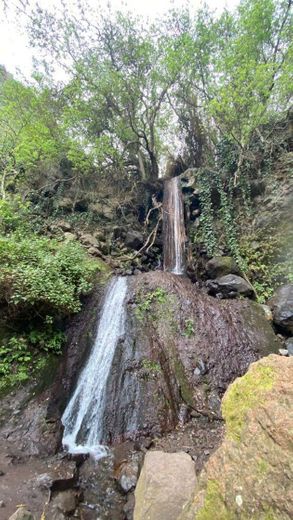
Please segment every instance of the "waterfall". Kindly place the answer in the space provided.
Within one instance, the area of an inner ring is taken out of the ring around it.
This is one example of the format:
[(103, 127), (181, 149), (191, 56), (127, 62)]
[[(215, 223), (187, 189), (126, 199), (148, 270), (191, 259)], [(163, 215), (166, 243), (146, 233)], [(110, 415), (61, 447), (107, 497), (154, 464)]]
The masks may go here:
[(173, 178), (165, 180), (164, 185), (163, 216), (163, 225), (164, 247), (163, 253), (164, 257), (164, 270), (169, 271), (179, 275), (185, 273), (185, 246), (186, 238), (184, 220), (184, 215), (183, 200), (180, 185), (180, 181), (178, 177), (173, 177)]
[(70, 453), (91, 453), (98, 459), (107, 454), (107, 448), (101, 444), (103, 427), (103, 418), (107, 403), (106, 387), (117, 345), (125, 331), (125, 300), (127, 292), (127, 282), (125, 277), (116, 277), (111, 280), (106, 292), (94, 344), (86, 364), (79, 377), (76, 388), (63, 414), (62, 421), (64, 427), (63, 444)]

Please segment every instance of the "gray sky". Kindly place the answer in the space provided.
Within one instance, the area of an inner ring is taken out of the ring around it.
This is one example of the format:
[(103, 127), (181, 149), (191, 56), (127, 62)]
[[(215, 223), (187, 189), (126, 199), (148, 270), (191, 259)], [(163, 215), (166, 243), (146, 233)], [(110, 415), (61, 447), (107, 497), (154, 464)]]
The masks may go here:
[[(15, 74), (18, 68), (24, 76), (29, 77), (32, 71), (32, 52), (29, 48), (24, 29), (24, 23), (19, 16), (16, 18), (12, 11), (8, 13), (8, 20), (2, 9), (0, 6), (0, 64), (4, 65), (9, 72)], [(186, 0), (149, 0), (145, 1), (139, 0), (127, 0), (127, 2), (119, 0), (111, 0), (111, 4), (114, 9), (126, 9), (151, 18), (163, 13), (173, 7), (182, 7), (186, 5)], [(219, 12), (225, 8), (232, 9), (239, 3), (239, 0), (206, 0), (209, 6)], [(39, 5), (55, 10), (60, 4), (60, 0), (38, 0)], [(197, 9), (201, 4), (200, 0), (192, 0), (189, 2), (193, 9)], [(65, 0), (69, 7), (73, 0)], [(97, 0), (89, 0), (93, 5), (97, 4)], [(110, 3), (106, 0), (100, 0), (101, 4)], [(14, 0), (9, 0), (9, 6), (13, 5)]]

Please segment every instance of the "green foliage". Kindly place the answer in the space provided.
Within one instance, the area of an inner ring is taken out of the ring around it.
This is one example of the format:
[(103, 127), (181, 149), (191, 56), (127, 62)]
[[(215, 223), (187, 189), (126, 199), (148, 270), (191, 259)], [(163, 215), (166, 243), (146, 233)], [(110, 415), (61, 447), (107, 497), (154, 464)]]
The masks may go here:
[(162, 371), (161, 367), (159, 363), (148, 358), (144, 358), (142, 361), (142, 367), (143, 369), (146, 373), (147, 377), (152, 376), (150, 377), (154, 377), (162, 372)]
[(20, 198), (16, 196), (11, 200), (0, 200), (0, 233), (5, 234), (15, 230), (21, 226), (25, 229), (25, 223), (29, 216), (29, 204), (23, 202)]
[(200, 229), (200, 233), (196, 237), (197, 240), (202, 240), (206, 246), (208, 255), (212, 256), (216, 249), (217, 243), (217, 239), (215, 234), (214, 223), (214, 211), (212, 201), (212, 184), (211, 178), (213, 179), (212, 173), (205, 171), (200, 172), (199, 178), (200, 198), (201, 208)]
[(9, 390), (15, 385), (29, 381), (38, 369), (40, 358), (60, 354), (65, 338), (64, 334), (57, 325), (69, 315), (79, 310), (81, 306), (81, 297), (90, 291), (99, 265), (88, 258), (84, 250), (77, 242), (66, 243), (33, 234), (30, 229), (30, 224), (28, 219), (29, 207), (16, 199), (10, 203), (5, 200), (0, 201), (0, 215), (1, 231), (8, 233), (0, 235), (0, 300), (2, 324), (5, 328), (9, 322), (9, 329), (1, 340), (0, 353), (1, 392)]
[(162, 304), (166, 303), (168, 294), (163, 288), (158, 288), (153, 291), (146, 294), (140, 296), (141, 300), (137, 305), (135, 311), (136, 317), (140, 320), (144, 320), (145, 316), (150, 310), (153, 303), (157, 302), (158, 304)]
[(187, 338), (191, 338), (195, 333), (195, 325), (193, 319), (186, 319), (184, 323), (184, 328), (183, 335), (187, 337)]
[(43, 237), (31, 235), (24, 239), (18, 233), (5, 237), (0, 237), (0, 299), (7, 303), (9, 310), (13, 313), (29, 311), (43, 315), (50, 313), (65, 315), (73, 312), (77, 312), (80, 308), (80, 297), (91, 290), (94, 274), (97, 270), (97, 264), (87, 258), (86, 254), (80, 245), (74, 242), (62, 243)]
[(281, 234), (276, 233), (272, 235), (259, 236), (254, 234), (242, 237), (240, 250), (247, 267), (246, 271), (256, 291), (259, 303), (264, 303), (273, 293), (275, 288), (284, 283), (290, 283), (293, 276), (293, 265), (290, 253), (288, 258), (282, 254), (285, 237)]
[(0, 388), (0, 394), (5, 391), (6, 392), (14, 386), (25, 383), (31, 380), (34, 375), (40, 370), (42, 365), (46, 363), (47, 355), (52, 353), (56, 355), (60, 354), (65, 338), (64, 332), (52, 329), (54, 327), (48, 327), (43, 330), (32, 329), (29, 333), (10, 337), (5, 343), (0, 346), (0, 375), (1, 379)]
[[(241, 254), (237, 237), (237, 223), (235, 217), (236, 210), (233, 204), (233, 188), (231, 185), (225, 186), (224, 181), (225, 176), (223, 171), (216, 172), (208, 169), (200, 169), (198, 172), (198, 180), (200, 191), (200, 195), (201, 211), (199, 232), (196, 238), (197, 241), (202, 241), (206, 246), (208, 255), (213, 256), (219, 249), (220, 245), (225, 247), (230, 252), (241, 269), (245, 270), (246, 266), (245, 262)], [(217, 218), (221, 223), (221, 230), (225, 232), (220, 237), (216, 227), (216, 222)], [(217, 206), (212, 199), (212, 194), (218, 196), (219, 200)]]

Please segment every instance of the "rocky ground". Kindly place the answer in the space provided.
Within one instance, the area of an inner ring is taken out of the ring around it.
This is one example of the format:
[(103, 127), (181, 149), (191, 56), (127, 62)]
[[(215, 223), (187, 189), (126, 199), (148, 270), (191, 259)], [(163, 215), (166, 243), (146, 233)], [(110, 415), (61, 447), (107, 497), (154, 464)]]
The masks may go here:
[(44, 513), (47, 520), (62, 520), (72, 517), (88, 520), (96, 520), (97, 516), (102, 520), (129, 520), (133, 518), (134, 498), (133, 493), (145, 454), (149, 451), (158, 450), (169, 452), (183, 451), (189, 454), (195, 463), (196, 472), (199, 473), (206, 461), (219, 445), (223, 431), (223, 421), (211, 420), (202, 416), (194, 417), (186, 424), (180, 425), (173, 431), (153, 438), (149, 437), (139, 438), (135, 441), (127, 441), (112, 448), (108, 457), (97, 462), (90, 458), (77, 457), (74, 459), (61, 452), (54, 454), (57, 448), (51, 435), (44, 435), (46, 429), (40, 425), (45, 420), (40, 411), (46, 412), (46, 400), (36, 403), (33, 399), (26, 409), (26, 415), (21, 422), (19, 405), (26, 396), (18, 392), (4, 402), (6, 420), (4, 420), (0, 431), (1, 445), (0, 468), (0, 520), (8, 520), (20, 505), (33, 513), (36, 520)]

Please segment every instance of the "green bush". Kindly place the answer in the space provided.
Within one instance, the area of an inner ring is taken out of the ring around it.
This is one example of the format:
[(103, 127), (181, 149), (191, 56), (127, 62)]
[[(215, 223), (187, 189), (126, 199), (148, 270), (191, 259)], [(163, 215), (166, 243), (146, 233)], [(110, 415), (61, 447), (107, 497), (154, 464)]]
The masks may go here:
[(36, 311), (41, 315), (52, 314), (64, 315), (76, 312), (80, 309), (80, 296), (88, 293), (91, 289), (94, 275), (98, 268), (96, 263), (88, 258), (82, 247), (77, 243), (63, 243), (43, 237), (32, 235), (22, 238), (16, 233), (9, 236), (0, 237), (0, 302), (7, 305), (13, 315), (19, 312)]
[(0, 393), (5, 392), (16, 385), (28, 382), (32, 377), (36, 376), (42, 364), (48, 360), (50, 354), (60, 354), (65, 338), (64, 332), (49, 328), (42, 331), (34, 330), (27, 334), (21, 334), (13, 336), (6, 340), (0, 347)]
[(19, 197), (16, 197), (12, 200), (0, 200), (0, 233), (8, 233), (14, 231), (21, 226), (23, 229), (29, 214), (29, 203), (23, 203)]
[[(93, 260), (89, 259), (84, 249), (76, 242), (61, 242), (29, 233), (25, 234), (24, 227), (16, 223), (16, 230), (9, 235), (0, 236), (0, 302), (3, 331), (0, 343), (0, 373), (1, 379), (0, 392), (5, 392), (14, 386), (28, 381), (37, 373), (40, 362), (47, 359), (51, 354), (60, 355), (65, 338), (64, 332), (60, 328), (64, 319), (71, 314), (79, 311), (81, 304), (81, 296), (86, 294), (91, 290), (98, 264)], [(7, 215), (10, 207), (7, 205)]]

